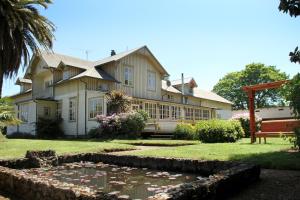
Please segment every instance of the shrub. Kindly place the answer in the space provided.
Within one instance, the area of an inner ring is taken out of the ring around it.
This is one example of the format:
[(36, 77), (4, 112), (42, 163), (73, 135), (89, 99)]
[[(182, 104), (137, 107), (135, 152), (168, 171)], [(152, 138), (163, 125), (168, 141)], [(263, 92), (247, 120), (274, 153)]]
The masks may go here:
[(102, 133), (100, 129), (98, 128), (93, 128), (89, 130), (88, 135), (89, 138), (101, 138), (101, 133)]
[(239, 121), (235, 120), (209, 120), (205, 121), (199, 121), (196, 125), (196, 133), (199, 140), (205, 143), (230, 142), (235, 142), (240, 139), (244, 136), (244, 132), (242, 127)]
[(299, 150), (300, 148), (300, 128), (296, 128), (298, 129), (295, 129), (295, 139), (294, 146), (298, 148)]
[(52, 139), (59, 138), (64, 136), (64, 132), (61, 130), (60, 125), (62, 121), (62, 119), (53, 119), (39, 118), (37, 123), (36, 124), (36, 133), (38, 138), (47, 139)]
[(288, 90), (287, 99), (290, 103), (290, 107), (292, 110), (295, 117), (300, 119), (300, 72), (293, 77), (287, 86)]
[[(240, 122), (245, 134), (245, 137), (250, 137), (250, 120), (249, 113), (244, 113), (240, 114), (237, 114), (232, 117), (231, 120), (236, 120), (240, 121)], [(256, 115), (255, 114), (256, 131), (259, 131), (261, 126), (261, 123), (262, 119)]]
[(97, 131), (93, 130), (90, 134), (90, 136), (92, 136), (100, 138), (117, 138), (124, 137), (135, 138), (140, 136), (141, 131), (145, 128), (147, 120), (148, 120), (148, 115), (146, 112), (142, 111), (134, 111), (134, 112), (115, 114), (114, 114), (110, 116), (97, 116), (97, 120), (99, 123), (99, 127)]
[(8, 138), (24, 139), (32, 139), (36, 138), (36, 136), (29, 133), (21, 132), (15, 132), (6, 136)]
[(184, 123), (180, 123), (179, 125), (178, 123), (175, 129), (175, 131), (173, 135), (173, 139), (184, 139), (189, 140), (196, 139), (195, 136), (195, 127), (190, 124)]

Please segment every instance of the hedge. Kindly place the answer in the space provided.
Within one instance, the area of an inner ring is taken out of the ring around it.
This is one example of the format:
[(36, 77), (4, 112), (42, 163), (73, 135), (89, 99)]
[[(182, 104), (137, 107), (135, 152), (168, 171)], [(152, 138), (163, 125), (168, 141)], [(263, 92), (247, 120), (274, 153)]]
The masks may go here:
[(242, 127), (240, 122), (236, 120), (220, 120), (214, 119), (216, 120), (199, 121), (196, 125), (195, 129), (196, 133), (196, 137), (202, 142), (207, 143), (216, 143), (235, 142), (240, 139), (244, 136), (244, 131)]

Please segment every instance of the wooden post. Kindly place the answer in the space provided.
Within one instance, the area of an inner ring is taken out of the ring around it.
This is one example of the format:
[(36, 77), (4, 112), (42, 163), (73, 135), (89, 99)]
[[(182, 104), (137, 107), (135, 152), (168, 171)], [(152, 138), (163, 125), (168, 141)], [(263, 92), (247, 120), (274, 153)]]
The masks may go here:
[(254, 90), (249, 90), (248, 92), (249, 102), (249, 106), (250, 122), (250, 131), (251, 139), (251, 143), (254, 143), (255, 141), (255, 134), (256, 130), (255, 123), (255, 108), (254, 104), (255, 92)]

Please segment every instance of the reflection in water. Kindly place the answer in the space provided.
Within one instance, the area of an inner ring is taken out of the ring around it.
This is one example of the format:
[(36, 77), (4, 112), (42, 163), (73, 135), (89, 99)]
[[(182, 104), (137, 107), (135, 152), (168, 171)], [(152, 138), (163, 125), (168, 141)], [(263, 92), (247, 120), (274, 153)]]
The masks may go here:
[(50, 176), (48, 177), (63, 182), (72, 183), (76, 185), (83, 185), (95, 190), (122, 195), (127, 195), (133, 199), (144, 199), (157, 193), (164, 192), (171, 187), (178, 184), (195, 181), (198, 177), (194, 174), (181, 173), (181, 174), (166, 172), (161, 172), (161, 171), (128, 167), (122, 167), (114, 165), (110, 165), (101, 163), (96, 164), (87, 162), (81, 163), (73, 163), (49, 169), (35, 169), (29, 170), (30, 173), (45, 177), (46, 176)]

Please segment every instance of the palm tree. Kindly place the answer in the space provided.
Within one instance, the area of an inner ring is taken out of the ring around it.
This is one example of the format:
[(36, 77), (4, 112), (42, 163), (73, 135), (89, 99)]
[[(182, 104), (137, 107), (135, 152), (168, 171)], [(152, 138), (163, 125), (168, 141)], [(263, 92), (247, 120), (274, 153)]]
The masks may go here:
[(0, 3), (0, 98), (2, 94), (2, 90), (3, 78), (11, 78), (18, 73), (21, 63), (24, 67), (28, 62), (30, 57), (29, 52), (38, 53), (41, 47), (48, 51), (52, 48), (54, 36), (53, 33), (55, 29), (53, 23), (43, 16), (39, 14), (39, 12), (36, 6), (41, 6), (46, 9), (53, 0), (1, 0)]
[(129, 110), (131, 102), (131, 98), (125, 94), (125, 93), (121, 91), (113, 90), (106, 94), (107, 103), (108, 109), (109, 112), (107, 113), (114, 114), (112, 113), (118, 114), (123, 112), (127, 112)]

